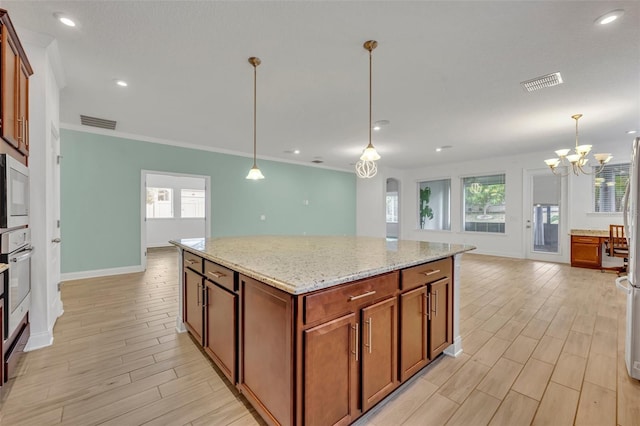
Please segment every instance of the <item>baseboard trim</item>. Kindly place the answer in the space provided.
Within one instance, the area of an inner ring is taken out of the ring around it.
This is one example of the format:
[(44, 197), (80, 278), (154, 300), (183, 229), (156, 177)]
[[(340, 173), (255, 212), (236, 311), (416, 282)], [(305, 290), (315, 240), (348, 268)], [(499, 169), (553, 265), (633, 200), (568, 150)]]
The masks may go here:
[(444, 352), (447, 355), (453, 357), (457, 357), (462, 354), (463, 351), (462, 346), (462, 340), (460, 336), (458, 336), (454, 339), (454, 343), (445, 349)]
[(53, 345), (53, 329), (47, 331), (39, 333), (31, 333), (28, 341), (25, 347), (24, 351), (27, 352), (43, 348), (49, 346)]
[(114, 268), (84, 271), (65, 273), (61, 273), (61, 281), (67, 281), (81, 279), (100, 277), (133, 273), (138, 273), (144, 271), (142, 265), (134, 265), (136, 266), (131, 266)]

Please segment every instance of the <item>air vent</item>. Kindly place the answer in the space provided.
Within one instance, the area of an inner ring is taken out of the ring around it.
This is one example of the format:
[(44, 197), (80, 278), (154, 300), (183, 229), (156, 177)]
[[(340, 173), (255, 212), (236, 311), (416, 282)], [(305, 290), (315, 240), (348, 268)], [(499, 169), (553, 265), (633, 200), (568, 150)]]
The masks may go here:
[(116, 121), (99, 118), (82, 115), (80, 115), (81, 120), (81, 124), (84, 125), (96, 127), (111, 130), (115, 130), (116, 126)]
[(316, 159), (311, 161), (313, 163), (319, 164), (323, 163), (323, 160)]
[(555, 86), (563, 83), (561, 75), (558, 71), (554, 73), (548, 74), (543, 76), (537, 77), (533, 79), (521, 82), (521, 86), (528, 92), (536, 91), (543, 88)]

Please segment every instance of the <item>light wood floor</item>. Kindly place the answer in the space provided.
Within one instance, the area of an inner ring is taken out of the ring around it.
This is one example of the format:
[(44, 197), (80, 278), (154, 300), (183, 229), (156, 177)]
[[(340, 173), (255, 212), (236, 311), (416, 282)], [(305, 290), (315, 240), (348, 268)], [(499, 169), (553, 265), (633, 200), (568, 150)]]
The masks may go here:
[[(461, 330), (464, 353), (456, 358), (440, 357), (396, 392), (388, 402), (376, 407), (356, 423), (360, 426), (431, 425), (609, 425), (640, 425), (640, 382), (629, 379), (624, 368), (625, 297), (615, 289), (614, 275), (556, 264), (465, 254), (462, 261), (461, 288)], [(18, 377), (9, 381), (10, 392), (0, 406), (0, 424), (5, 425), (140, 425), (263, 425), (246, 402), (201, 353), (187, 335), (174, 332), (177, 307), (177, 257), (174, 249), (150, 250), (146, 273), (65, 282), (62, 292), (65, 314), (57, 320), (52, 347), (28, 353), (20, 364)]]

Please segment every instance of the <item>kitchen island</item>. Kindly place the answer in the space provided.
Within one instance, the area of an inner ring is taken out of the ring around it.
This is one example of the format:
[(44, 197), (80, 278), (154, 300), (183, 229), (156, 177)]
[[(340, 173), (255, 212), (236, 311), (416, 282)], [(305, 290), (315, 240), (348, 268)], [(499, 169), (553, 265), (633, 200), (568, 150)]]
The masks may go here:
[(462, 351), (459, 333), (459, 305), (458, 274), (461, 254), (474, 246), (361, 237), (253, 236), (209, 239), (184, 239), (171, 242), (179, 248), (182, 268), (177, 325), (179, 331), (187, 330), (225, 375), (245, 396), (267, 423), (282, 425), (319, 425), (350, 424), (443, 352), (454, 357)]

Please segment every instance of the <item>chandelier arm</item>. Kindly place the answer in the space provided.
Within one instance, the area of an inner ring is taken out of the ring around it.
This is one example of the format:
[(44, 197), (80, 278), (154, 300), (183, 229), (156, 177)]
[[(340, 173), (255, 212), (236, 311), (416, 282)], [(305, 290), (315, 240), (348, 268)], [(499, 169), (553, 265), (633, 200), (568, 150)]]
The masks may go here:
[(567, 173), (560, 173), (556, 171), (558, 169), (557, 165), (556, 167), (551, 168), (552, 173), (560, 177), (564, 177), (568, 176), (571, 172), (570, 170), (567, 170)]

